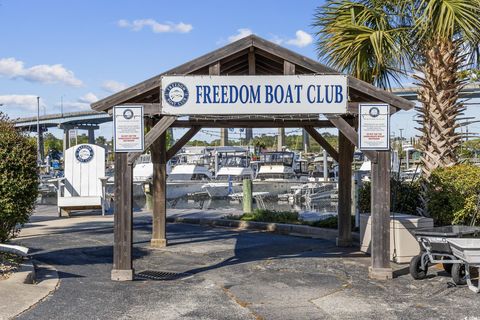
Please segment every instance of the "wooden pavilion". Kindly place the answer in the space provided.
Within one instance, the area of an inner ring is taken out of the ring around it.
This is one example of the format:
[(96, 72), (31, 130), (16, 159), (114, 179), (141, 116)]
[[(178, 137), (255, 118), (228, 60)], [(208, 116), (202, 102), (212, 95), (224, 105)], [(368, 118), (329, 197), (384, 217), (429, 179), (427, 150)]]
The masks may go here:
[[(391, 114), (401, 110), (408, 110), (413, 107), (413, 103), (348, 75), (348, 106), (346, 114), (326, 114), (324, 119), (310, 115), (263, 117), (254, 116), (226, 117), (191, 116), (186, 120), (178, 119), (174, 116), (162, 114), (161, 95), (161, 77), (167, 75), (288, 75), (311, 74), (341, 74), (336, 71), (319, 63), (259, 37), (251, 35), (135, 85), (92, 104), (92, 110), (110, 112), (115, 105), (144, 105), (145, 125), (151, 128), (145, 137), (145, 149), (150, 148), (154, 168), (153, 183), (153, 219), (151, 247), (162, 247), (167, 245), (166, 224), (166, 163), (202, 128), (304, 128), (339, 164), (338, 229), (337, 246), (352, 246), (351, 221), (351, 207), (352, 165), (354, 149), (358, 142), (357, 128), (358, 124), (358, 104), (364, 102), (379, 102), (389, 104)], [(392, 277), (389, 259), (390, 189), (390, 151), (365, 151), (372, 163), (372, 237), (370, 277), (380, 279), (388, 279)], [(132, 247), (132, 170), (134, 162), (140, 153), (115, 153), (115, 185), (114, 250), (112, 280), (133, 280)], [(166, 141), (166, 130), (171, 127), (190, 128), (174, 145), (167, 150)], [(339, 132), (339, 146), (337, 150), (330, 145), (316, 129), (319, 128), (337, 128)]]

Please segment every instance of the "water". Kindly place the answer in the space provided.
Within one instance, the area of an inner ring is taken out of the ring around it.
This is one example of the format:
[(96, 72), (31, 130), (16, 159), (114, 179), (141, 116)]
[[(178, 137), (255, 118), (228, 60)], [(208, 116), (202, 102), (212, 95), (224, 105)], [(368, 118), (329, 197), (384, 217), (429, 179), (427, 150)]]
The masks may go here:
[[(174, 200), (169, 200), (168, 203), (167, 208), (183, 209), (197, 209), (205, 211), (212, 210), (223, 210), (228, 209), (237, 211), (241, 211), (243, 208), (241, 202), (228, 199), (213, 199), (191, 200), (184, 198)], [(299, 204), (292, 203), (285, 201), (271, 200), (265, 199), (265, 209), (279, 211), (294, 211), (301, 212), (306, 211), (319, 214), (320, 215), (335, 212), (337, 211), (337, 203), (330, 200), (322, 202), (319, 202), (311, 206), (307, 206), (305, 203)], [(257, 208), (257, 204), (254, 201), (254, 208)]]

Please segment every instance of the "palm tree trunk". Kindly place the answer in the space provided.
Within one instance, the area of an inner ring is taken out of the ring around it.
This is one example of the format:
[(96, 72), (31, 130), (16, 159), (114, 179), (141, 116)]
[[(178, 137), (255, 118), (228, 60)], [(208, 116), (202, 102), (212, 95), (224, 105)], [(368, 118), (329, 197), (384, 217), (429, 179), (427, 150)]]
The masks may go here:
[(434, 41), (435, 45), (428, 46), (424, 53), (424, 64), (417, 68), (424, 76), (413, 76), (418, 82), (419, 87), (418, 94), (418, 100), (422, 105), (416, 108), (419, 113), (419, 120), (421, 135), (419, 143), (422, 154), (421, 160), (423, 177), (426, 180), (422, 183), (420, 196), (423, 207), (417, 209), (422, 216), (429, 216), (428, 211), (427, 183), (431, 174), (436, 168), (452, 166), (458, 162), (458, 151), (461, 141), (461, 133), (455, 130), (459, 127), (457, 119), (465, 109), (463, 105), (459, 100), (459, 94), (464, 85), (463, 81), (459, 79), (458, 72), (463, 62), (463, 57), (460, 56), (460, 48), (458, 43), (450, 41)]
[(458, 74), (463, 62), (463, 57), (460, 56), (460, 48), (458, 43), (450, 41), (436, 41), (436, 45), (430, 46), (424, 53), (425, 63), (417, 69), (425, 76), (414, 76), (419, 85), (418, 100), (422, 105), (416, 108), (420, 116), (417, 122), (423, 126), (417, 129), (421, 131), (420, 144), (423, 154), (421, 158), (423, 176), (427, 179), (436, 168), (454, 165), (458, 162), (458, 150), (461, 140), (461, 133), (455, 130), (459, 127), (457, 119), (465, 109), (459, 99), (459, 94), (464, 85), (463, 81), (459, 79)]

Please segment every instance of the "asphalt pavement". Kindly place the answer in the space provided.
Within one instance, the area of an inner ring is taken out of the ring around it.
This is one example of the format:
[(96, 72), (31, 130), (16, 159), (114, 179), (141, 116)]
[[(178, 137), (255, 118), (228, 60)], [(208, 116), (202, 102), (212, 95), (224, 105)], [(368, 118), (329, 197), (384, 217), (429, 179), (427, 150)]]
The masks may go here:
[(474, 319), (480, 312), (479, 297), (465, 287), (455, 287), (445, 272), (434, 268), (429, 278), (423, 281), (415, 281), (409, 276), (407, 266), (394, 265), (396, 279), (389, 281), (374, 281), (367, 278), (370, 258), (354, 249), (337, 249), (332, 241), (285, 236), (262, 232), (214, 228), (183, 224), (167, 224), (169, 247), (161, 249), (149, 249), (151, 219), (149, 213), (134, 213), (134, 266), (137, 274), (143, 271), (158, 271), (185, 274), (176, 280), (159, 281), (138, 279), (131, 282), (114, 282), (110, 280), (113, 235), (111, 217), (83, 216), (58, 220), (47, 207), (39, 209), (16, 242), (31, 248), (35, 259), (56, 268), (61, 280), (55, 293), (17, 317), (23, 319), (385, 319)]

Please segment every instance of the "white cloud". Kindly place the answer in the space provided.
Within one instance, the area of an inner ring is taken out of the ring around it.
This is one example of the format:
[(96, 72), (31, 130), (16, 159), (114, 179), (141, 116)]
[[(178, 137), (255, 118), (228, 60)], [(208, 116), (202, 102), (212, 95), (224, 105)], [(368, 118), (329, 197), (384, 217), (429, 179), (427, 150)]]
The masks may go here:
[(115, 93), (120, 91), (128, 87), (128, 85), (124, 83), (119, 82), (112, 80), (108, 80), (103, 82), (102, 87), (105, 91), (112, 93)]
[(49, 65), (44, 64), (33, 66), (25, 69), (24, 62), (11, 57), (12, 58), (4, 58), (0, 59), (0, 76), (5, 76), (13, 79), (18, 78), (33, 82), (46, 83), (62, 83), (74, 87), (78, 87), (83, 85), (82, 81), (76, 78), (73, 72), (65, 68), (61, 64)]
[(228, 42), (234, 42), (238, 40), (253, 34), (252, 30), (248, 28), (241, 28), (237, 30), (237, 34), (232, 35), (228, 37)]
[(298, 30), (297, 32), (296, 30), (296, 36), (294, 39), (290, 39), (286, 41), (287, 44), (299, 47), (304, 47), (310, 45), (313, 41), (313, 37), (308, 33), (302, 30)]
[(78, 99), (78, 102), (83, 103), (85, 103), (90, 104), (99, 100), (99, 99), (94, 93), (90, 92), (88, 93), (87, 93)]
[[(37, 110), (37, 95), (20, 95), (12, 94), (10, 95), (0, 95), (0, 104), (3, 104), (2, 109), (7, 112), (13, 109), (13, 108), (23, 110), (21, 111), (36, 112)], [(42, 108), (46, 105), (40, 98), (40, 105)]]
[(150, 27), (153, 33), (186, 33), (190, 32), (193, 28), (192, 24), (187, 24), (182, 22), (176, 23), (170, 22), (160, 23), (153, 19), (141, 19), (130, 21), (124, 19), (117, 21), (117, 25), (122, 28), (127, 28), (133, 31), (139, 31), (146, 27)]

